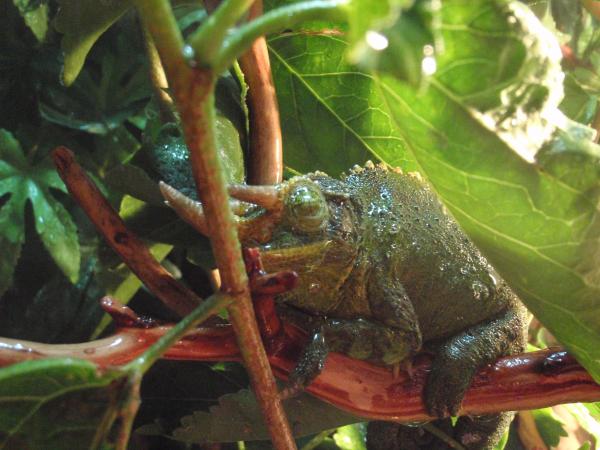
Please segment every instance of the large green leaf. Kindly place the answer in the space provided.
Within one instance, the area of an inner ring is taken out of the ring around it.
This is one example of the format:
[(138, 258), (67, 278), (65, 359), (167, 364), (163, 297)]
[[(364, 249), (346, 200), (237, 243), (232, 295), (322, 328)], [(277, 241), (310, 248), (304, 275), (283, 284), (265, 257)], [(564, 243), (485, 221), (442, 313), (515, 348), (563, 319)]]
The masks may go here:
[(83, 449), (111, 448), (105, 441), (123, 400), (127, 394), (126, 373), (112, 372), (100, 372), (96, 366), (86, 361), (69, 359), (53, 359), (19, 363), (0, 370), (0, 449), (62, 450)]
[(62, 46), (65, 56), (64, 67), (62, 77), (65, 86), (71, 85), (78, 75), (92, 46), (103, 33), (132, 6), (132, 0), (107, 0), (103, 1), (91, 0), (59, 0), (60, 7), (54, 25), (59, 32), (63, 33)]
[[(417, 90), (389, 76), (364, 74), (343, 60), (347, 45), (341, 36), (290, 33), (273, 38), (270, 43), (275, 80), (281, 107), (287, 165), (298, 171), (321, 169), (335, 175), (345, 168), (370, 158), (414, 169), (415, 161), (459, 222), (533, 312), (578, 358), (600, 381), (600, 274), (598, 270), (598, 168), (597, 147), (576, 138), (560, 150), (544, 154), (544, 165), (527, 162), (535, 159), (540, 145), (556, 131), (551, 120), (561, 117), (557, 108), (561, 98), (561, 70), (555, 55), (557, 46), (550, 35), (522, 5), (481, 1), (445, 2), (442, 11), (442, 28), (445, 52), (437, 61), (437, 72), (426, 89)], [(585, 156), (577, 150), (583, 146), (589, 154)]]
[(50, 188), (66, 191), (64, 185), (53, 168), (43, 162), (32, 166), (23, 153), (20, 145), (9, 132), (0, 129), (0, 197), (5, 200), (0, 209), (0, 246), (3, 250), (0, 254), (0, 295), (9, 287), (14, 269), (24, 240), (25, 208), (27, 200), (31, 202), (35, 219), (35, 227), (44, 245), (63, 272), (74, 282), (78, 277), (80, 260), (79, 245), (76, 228), (69, 214), (62, 204), (51, 195)]

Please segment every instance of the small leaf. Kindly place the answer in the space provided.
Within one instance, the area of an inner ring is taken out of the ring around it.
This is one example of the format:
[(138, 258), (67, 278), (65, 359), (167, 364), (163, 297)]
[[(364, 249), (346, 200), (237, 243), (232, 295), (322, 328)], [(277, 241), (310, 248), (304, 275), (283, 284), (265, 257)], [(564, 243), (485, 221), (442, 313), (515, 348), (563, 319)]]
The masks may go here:
[(552, 408), (542, 408), (544, 409), (533, 410), (531, 411), (535, 421), (537, 428), (545, 443), (549, 446), (554, 447), (558, 445), (561, 437), (569, 436), (565, 430), (562, 422), (555, 417), (552, 411)]
[(62, 78), (65, 85), (70, 86), (76, 78), (84, 64), (87, 55), (93, 45), (102, 34), (132, 6), (132, 0), (107, 0), (103, 1), (91, 0), (58, 0), (59, 10), (54, 23), (57, 30), (64, 35), (61, 43), (65, 56), (64, 68)]
[[(259, 407), (251, 391), (243, 390), (233, 394), (225, 395), (219, 399), (219, 405), (210, 408), (210, 412), (196, 411), (193, 415), (182, 418), (181, 422), (182, 426), (173, 432), (173, 438), (180, 441), (197, 443), (216, 442), (234, 442), (244, 440), (259, 440), (270, 439)], [(360, 422), (361, 419), (337, 409), (307, 394), (303, 394), (292, 399), (285, 401), (284, 405), (289, 421), (294, 424), (294, 436), (303, 436), (317, 433), (323, 430), (353, 423)]]
[(41, 189), (37, 186), (30, 185), (28, 194), (33, 206), (36, 230), (40, 236), (44, 245), (53, 257), (56, 263), (73, 283), (78, 279), (80, 256), (73, 254), (79, 251), (79, 244), (76, 227), (69, 214), (61, 203), (54, 199), (49, 192)]
[(48, 28), (48, 5), (46, 2), (37, 0), (13, 0), (13, 2), (21, 14), (27, 26), (28, 26), (39, 42), (44, 41)]
[(339, 449), (344, 450), (366, 450), (366, 423), (359, 423), (341, 427), (337, 429), (333, 436), (335, 442)]
[(31, 201), (34, 212), (36, 229), (49, 253), (68, 278), (74, 283), (78, 278), (80, 258), (77, 230), (70, 216), (62, 205), (50, 194), (50, 188), (65, 190), (64, 186), (55, 171), (43, 162), (36, 165), (30, 165), (26, 159), (19, 144), (9, 132), (0, 129), (0, 195), (8, 196), (8, 200), (0, 208), (0, 240), (11, 252), (3, 251), (0, 272), (0, 295), (4, 292), (9, 285), (18, 255), (24, 239), (24, 210), (27, 200)]
[(38, 449), (69, 450), (77, 448), (96, 448), (105, 441), (125, 392), (127, 373), (111, 372), (100, 373), (95, 365), (86, 361), (67, 359), (28, 361), (0, 369), (0, 448), (17, 449)]

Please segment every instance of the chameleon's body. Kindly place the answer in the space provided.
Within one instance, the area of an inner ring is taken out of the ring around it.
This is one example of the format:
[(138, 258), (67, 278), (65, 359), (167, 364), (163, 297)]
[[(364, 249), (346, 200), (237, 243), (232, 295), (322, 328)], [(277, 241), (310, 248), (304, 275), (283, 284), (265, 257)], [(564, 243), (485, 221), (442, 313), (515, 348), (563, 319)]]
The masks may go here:
[[(319, 173), (296, 177), (275, 187), (236, 187), (237, 198), (260, 204), (264, 207), (251, 209), (240, 217), (239, 232), (243, 245), (260, 247), (264, 265), (268, 271), (295, 270), (299, 276), (299, 286), (277, 299), (314, 335), (290, 378), (296, 386), (306, 385), (321, 370), (328, 350), (336, 351), (378, 364), (395, 365), (425, 349), (435, 354), (424, 395), (425, 404), (432, 415), (441, 417), (458, 412), (462, 399), (476, 370), (500, 356), (522, 351), (525, 344), (525, 313), (517, 298), (447, 213), (433, 192), (418, 176), (388, 170), (368, 163), (365, 168), (356, 168), (340, 181)], [(508, 414), (480, 419), (460, 418), (454, 430), (454, 436), (467, 449), (491, 448), (508, 424)], [(376, 425), (369, 437), (369, 447), (375, 449), (414, 449), (418, 444), (406, 442), (407, 432), (398, 433), (398, 425)], [(177, 197), (164, 191), (172, 205), (186, 218), (185, 205), (177, 207)], [(426, 443), (422, 448), (433, 449), (438, 444)], [(203, 217), (195, 222), (202, 232)]]
[[(427, 185), (418, 177), (369, 165), (365, 169), (359, 168), (340, 181), (319, 173), (295, 178), (282, 185), (284, 209), (280, 211), (268, 242), (262, 245), (264, 263), (267, 270), (294, 269), (300, 274), (299, 286), (278, 300), (319, 320), (310, 322), (320, 339), (313, 339), (293, 377), (301, 383), (307, 383), (320, 368), (327, 350), (338, 351), (356, 358), (387, 365), (398, 363), (426, 347), (435, 352), (434, 366), (425, 392), (426, 407), (435, 415), (457, 412), (464, 393), (476, 369), (500, 356), (523, 350), (525, 342), (525, 315), (517, 298), (448, 214)], [(482, 423), (474, 423), (458, 436), (468, 448), (486, 448), (497, 439), (499, 422), (505, 427), (508, 422), (501, 416), (483, 423), (487, 427), (479, 438), (472, 431)]]

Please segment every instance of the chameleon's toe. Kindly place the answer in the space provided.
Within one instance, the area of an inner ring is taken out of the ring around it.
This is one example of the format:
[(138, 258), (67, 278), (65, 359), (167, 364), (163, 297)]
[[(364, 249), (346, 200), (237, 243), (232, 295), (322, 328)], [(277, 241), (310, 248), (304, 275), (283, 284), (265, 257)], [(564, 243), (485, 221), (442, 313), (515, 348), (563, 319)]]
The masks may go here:
[(297, 394), (305, 388), (320, 374), (323, 369), (328, 352), (328, 348), (325, 339), (323, 330), (319, 329), (314, 334), (312, 339), (304, 349), (295, 368), (290, 374), (287, 385), (281, 395), (288, 398)]
[(471, 382), (475, 369), (461, 364), (456, 361), (450, 360), (443, 355), (439, 355), (434, 362), (426, 383), (424, 391), (424, 400), (426, 408), (429, 414), (435, 417), (439, 417), (456, 416), (460, 409), (463, 398)]

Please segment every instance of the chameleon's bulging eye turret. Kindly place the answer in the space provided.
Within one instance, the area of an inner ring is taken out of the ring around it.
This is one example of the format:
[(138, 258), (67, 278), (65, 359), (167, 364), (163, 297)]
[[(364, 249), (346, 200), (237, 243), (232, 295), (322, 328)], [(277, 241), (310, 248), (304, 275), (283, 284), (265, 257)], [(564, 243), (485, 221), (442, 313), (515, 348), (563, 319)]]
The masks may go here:
[(294, 231), (307, 234), (311, 234), (321, 231), (325, 226), (329, 219), (329, 212), (326, 200), (318, 186), (312, 182), (306, 181), (302, 181), (294, 184), (289, 190), (285, 199), (285, 216), (289, 225)]

